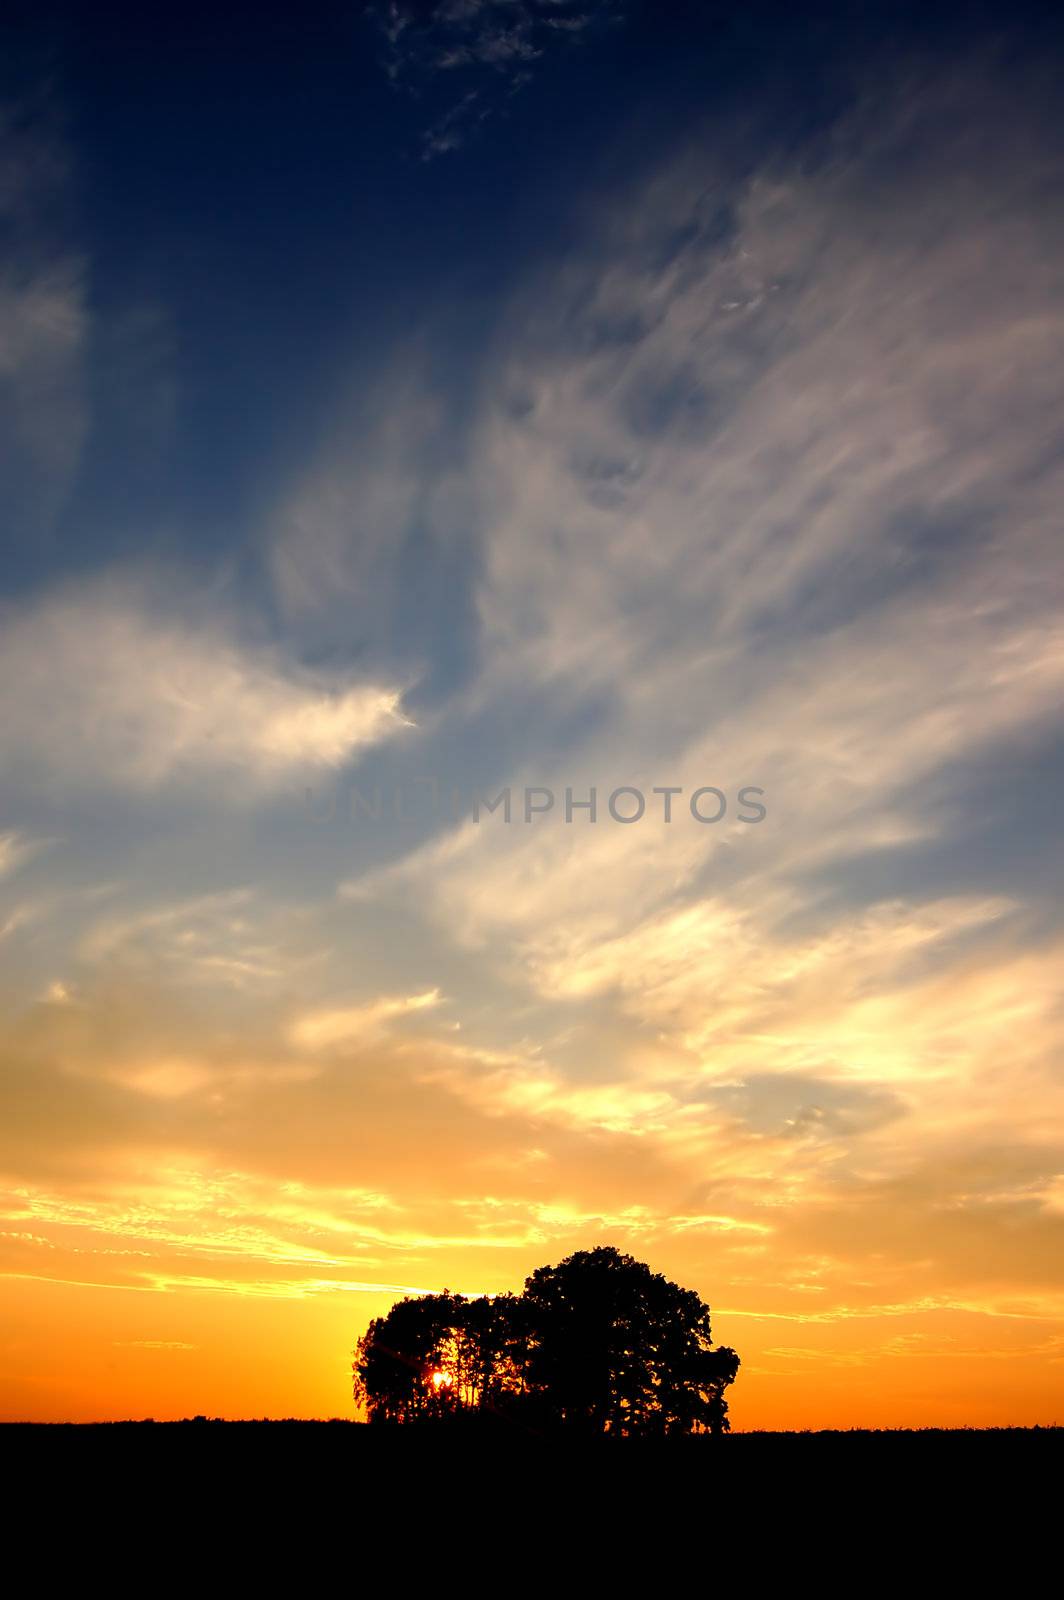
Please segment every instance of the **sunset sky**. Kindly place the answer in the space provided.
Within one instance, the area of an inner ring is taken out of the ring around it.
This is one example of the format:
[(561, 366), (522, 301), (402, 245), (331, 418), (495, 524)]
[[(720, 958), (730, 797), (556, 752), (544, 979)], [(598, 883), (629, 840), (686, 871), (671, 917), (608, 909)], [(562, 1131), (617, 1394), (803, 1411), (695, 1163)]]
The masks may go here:
[[(1039, 6), (648, 4), (635, 0), (384, 0), (379, 5), (16, 7), (0, 57), (0, 1419), (351, 1415), (350, 1352), (368, 1322), (406, 1291), (503, 1292), (574, 1249), (613, 1243), (701, 1294), (744, 1365), (730, 1398), (734, 1428), (1064, 1422), (1064, 855), (1060, 847), (1064, 714), (1064, 127), (1058, 94), (1064, 35)], [(691, 815), (697, 789), (721, 791), (718, 822)], [(761, 820), (743, 820), (742, 788), (760, 790)]]

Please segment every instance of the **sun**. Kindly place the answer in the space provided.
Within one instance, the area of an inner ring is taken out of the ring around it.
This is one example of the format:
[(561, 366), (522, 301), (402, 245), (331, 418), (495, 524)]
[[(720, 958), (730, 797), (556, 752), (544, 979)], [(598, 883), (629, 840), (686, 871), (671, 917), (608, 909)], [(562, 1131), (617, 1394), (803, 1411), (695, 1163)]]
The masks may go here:
[(442, 1369), (438, 1369), (431, 1372), (429, 1380), (433, 1387), (437, 1392), (444, 1387), (450, 1387), (453, 1383), (453, 1378), (451, 1374)]

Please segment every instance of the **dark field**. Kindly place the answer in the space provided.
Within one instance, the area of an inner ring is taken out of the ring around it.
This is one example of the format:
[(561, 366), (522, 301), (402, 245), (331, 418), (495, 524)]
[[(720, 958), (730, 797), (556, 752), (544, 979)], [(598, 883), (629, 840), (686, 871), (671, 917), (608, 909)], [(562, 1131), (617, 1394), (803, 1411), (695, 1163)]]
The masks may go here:
[[(990, 1549), (1022, 1540), (1025, 1550), (1051, 1537), (1056, 1523), (1064, 1428), (756, 1433), (693, 1437), (661, 1442), (529, 1438), (509, 1430), (389, 1429), (346, 1422), (0, 1424), (0, 1455), (15, 1484), (13, 1526), (42, 1514), (62, 1487), (77, 1523), (131, 1530), (155, 1547), (191, 1552), (208, 1532), (217, 1556), (238, 1565), (238, 1541), (250, 1538), (256, 1562), (269, 1567), (276, 1556), (301, 1563), (304, 1543), (318, 1552), (348, 1538), (395, 1561), (453, 1561), (450, 1538), (476, 1538), (477, 1553), (494, 1565), (539, 1559), (562, 1550), (582, 1561), (583, 1583), (602, 1587), (601, 1567), (613, 1567), (626, 1585), (630, 1561), (715, 1568), (738, 1557), (764, 1586), (776, 1586), (770, 1574), (793, 1565), (846, 1582), (848, 1594), (868, 1593), (869, 1565), (881, 1579), (919, 1548), (924, 1579), (954, 1584), (959, 1549), (982, 1570)], [(865, 1550), (859, 1582), (845, 1546)], [(831, 1532), (831, 1550), (814, 1549)]]
[(108, 1458), (227, 1460), (372, 1461), (431, 1461), (461, 1457), (610, 1462), (684, 1462), (696, 1467), (759, 1460), (771, 1451), (792, 1460), (857, 1460), (870, 1452), (896, 1463), (964, 1458), (987, 1463), (1053, 1461), (1064, 1456), (1064, 1426), (944, 1429), (757, 1431), (651, 1440), (530, 1434), (508, 1426), (478, 1429), (441, 1426), (373, 1427), (342, 1419), (323, 1421), (268, 1419), (242, 1421), (197, 1418), (174, 1422), (136, 1421), (81, 1424), (59, 1423), (0, 1423), (0, 1449), (10, 1452), (39, 1450), (57, 1460)]

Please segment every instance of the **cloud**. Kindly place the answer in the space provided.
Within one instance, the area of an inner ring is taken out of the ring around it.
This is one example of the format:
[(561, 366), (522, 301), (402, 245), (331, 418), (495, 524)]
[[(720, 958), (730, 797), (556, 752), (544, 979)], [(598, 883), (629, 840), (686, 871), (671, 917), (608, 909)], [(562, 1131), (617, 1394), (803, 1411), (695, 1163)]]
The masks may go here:
[[(729, 179), (700, 148), (595, 217), (584, 253), (531, 279), (512, 312), (474, 434), (470, 491), (484, 535), (477, 599), (483, 669), (462, 710), (491, 727), (516, 714), (538, 728), (579, 727), (579, 739), (520, 758), (501, 781), (586, 789), (590, 782), (764, 787), (769, 815), (763, 824), (597, 826), (464, 824), (384, 874), (354, 881), (359, 894), (401, 895), (506, 975), (554, 999), (615, 991), (639, 1019), (704, 1045), (742, 994), (804, 985), (804, 963), (836, 942), (832, 981), (845, 972), (854, 862), (903, 860), (918, 846), (947, 862), (951, 835), (978, 799), (956, 794), (958, 773), (1008, 740), (1051, 741), (1064, 685), (1053, 505), (1061, 486), (1050, 420), (1061, 400), (1064, 310), (1058, 217), (1036, 202), (1060, 161), (992, 87), (969, 79), (912, 91), (903, 116), (873, 100), (834, 133), (829, 158)], [(874, 896), (864, 917), (867, 982), (893, 983), (895, 941), (937, 917), (936, 899), (913, 882), (894, 904)], [(984, 920), (964, 882), (971, 863), (951, 858), (953, 908)]]
[(839, 1138), (857, 1134), (883, 1125), (906, 1113), (903, 1100), (887, 1091), (837, 1083), (799, 1074), (753, 1074), (740, 1083), (726, 1085), (715, 1091), (715, 1103), (755, 1130), (774, 1136), (800, 1138), (812, 1134), (819, 1137)]
[(41, 847), (40, 842), (32, 840), (14, 830), (0, 834), (0, 879), (18, 871), (21, 866), (35, 855)]
[(436, 157), (461, 148), (478, 125), (490, 115), (489, 108), (482, 103), (476, 90), (470, 90), (454, 105), (445, 112), (424, 132), (422, 158), (427, 161)]
[(361, 1006), (312, 1012), (297, 1019), (291, 1026), (289, 1037), (297, 1047), (314, 1051), (368, 1042), (378, 1035), (383, 1028), (396, 1021), (439, 1005), (442, 998), (437, 988), (420, 994), (402, 997), (383, 997)]
[[(739, 186), (679, 167), (623, 211), (598, 218), (598, 244), (564, 274), (532, 287), (513, 318), (478, 443), (479, 487), (492, 508), (481, 616), (510, 671), (570, 683), (575, 693), (600, 683), (637, 704), (666, 671), (685, 697), (728, 685), (728, 704), (744, 703), (772, 671), (857, 618), (890, 620), (892, 647), (918, 579), (923, 609), (907, 624), (911, 644), (929, 645), (966, 617), (972, 634), (994, 633), (1008, 614), (1045, 622), (1050, 614), (1028, 581), (1052, 538), (1045, 462), (1062, 327), (1055, 270), (1056, 222), (1035, 223), (1030, 202), (1045, 176), (1036, 169), (1021, 181), (987, 150), (983, 191), (973, 195), (964, 183), (970, 151), (947, 142), (883, 228), (891, 183), (855, 158), (804, 174), (763, 172)], [(1014, 284), (1005, 295), (994, 263), (1008, 259)]]
[(8, 762), (39, 783), (53, 781), (73, 789), (118, 787), (150, 792), (167, 783), (220, 779), (227, 794), (266, 792), (297, 773), (340, 767), (366, 748), (411, 726), (402, 713), (400, 689), (305, 669), (271, 647), (240, 644), (219, 621), (182, 621), (176, 606), (166, 609), (128, 591), (100, 585), (42, 597), (36, 604), (8, 617), (0, 641), (0, 675), (18, 690), (6, 695), (0, 717), (0, 745)]
[(426, 5), (413, 0), (387, 0), (386, 4), (370, 7), (370, 15), (386, 45), (387, 70), (393, 78), (478, 64), (506, 70), (537, 59), (550, 44), (552, 34), (575, 35), (617, 19), (624, 13), (623, 0), (609, 0), (593, 10), (567, 0), (432, 0)]
[(463, 147), (476, 128), (498, 107), (490, 95), (494, 84), (501, 83), (511, 93), (528, 81), (544, 57), (590, 33), (621, 21), (626, 10), (625, 0), (606, 0), (592, 8), (567, 0), (433, 0), (427, 5), (411, 0), (387, 0), (367, 10), (384, 47), (384, 68), (394, 85), (422, 90), (436, 80), (454, 77), (473, 84), (424, 131), (421, 156), (427, 160)]
[(326, 657), (368, 662), (374, 671), (401, 675), (408, 682), (429, 673), (441, 655), (454, 647), (454, 631), (462, 626), (468, 606), (470, 519), (464, 469), (464, 445), (448, 412), (450, 393), (434, 373), (435, 362), (424, 341), (412, 337), (369, 392), (363, 379), (336, 407), (320, 447), (270, 517), (265, 532), (269, 569), (278, 603), (288, 626)]
[(299, 949), (306, 918), (290, 907), (281, 913), (245, 886), (191, 898), (183, 897), (137, 910), (115, 908), (93, 917), (76, 944), (77, 958), (93, 968), (121, 972), (127, 979), (135, 975), (164, 976), (167, 984), (224, 985), (242, 988), (273, 984), (313, 957), (313, 950)]
[(152, 1340), (115, 1340), (114, 1344), (116, 1348), (123, 1348), (168, 1351), (192, 1351), (199, 1347), (184, 1341), (150, 1339)]
[(5, 248), (0, 280), (0, 474), (4, 485), (5, 517), (10, 530), (37, 537), (50, 526), (63, 504), (81, 455), (87, 424), (83, 369), (89, 327), (85, 301), (86, 263), (71, 241), (69, 219), (70, 159), (49, 107), (29, 101), (22, 104), (0, 104), (0, 225), (4, 229)]

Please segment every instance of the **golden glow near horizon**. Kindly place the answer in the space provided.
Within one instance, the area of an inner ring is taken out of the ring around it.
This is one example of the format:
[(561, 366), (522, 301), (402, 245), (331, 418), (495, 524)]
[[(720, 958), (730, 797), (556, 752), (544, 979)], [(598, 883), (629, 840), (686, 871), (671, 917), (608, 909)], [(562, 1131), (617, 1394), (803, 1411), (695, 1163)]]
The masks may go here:
[[(743, 1366), (728, 1399), (736, 1429), (1064, 1423), (1064, 1116), (1057, 783), (1064, 673), (1056, 420), (1064, 395), (1064, 302), (1046, 193), (1057, 159), (990, 91), (933, 84), (847, 121), (831, 160), (709, 180), (703, 146), (590, 199), (566, 260), (534, 259), (493, 323), (473, 396), (437, 402), (432, 337), (395, 351), (328, 420), (307, 459), (263, 463), (248, 551), (206, 582), (201, 562), (119, 561), (20, 591), (0, 630), (0, 1297), (2, 1418), (351, 1416), (350, 1355), (365, 1326), (404, 1293), (517, 1291), (534, 1268), (595, 1244), (615, 1244), (702, 1295)], [(764, 820), (609, 817), (612, 788), (762, 788)], [(420, 784), (435, 773), (443, 792), (548, 786), (559, 799), (549, 815), (430, 815)], [(41, 267), (55, 385), (87, 310)], [(566, 819), (561, 797), (594, 784), (602, 813)], [(730, 186), (727, 248), (707, 210), (712, 184)]]

